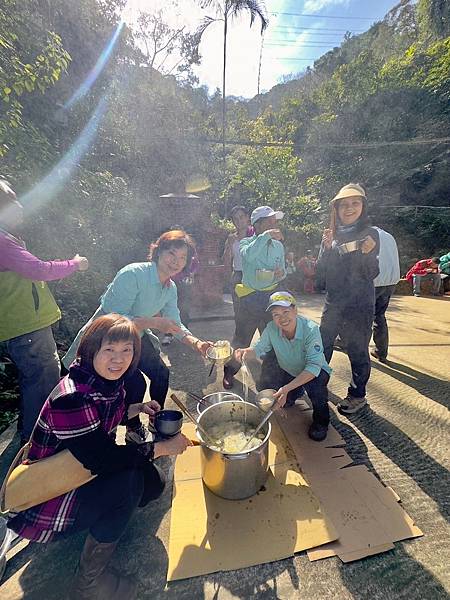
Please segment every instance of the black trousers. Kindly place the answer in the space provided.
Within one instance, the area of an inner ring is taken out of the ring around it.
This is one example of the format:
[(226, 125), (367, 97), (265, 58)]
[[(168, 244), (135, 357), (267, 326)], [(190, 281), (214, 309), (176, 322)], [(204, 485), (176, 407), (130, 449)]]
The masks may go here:
[[(275, 290), (267, 292), (256, 291), (239, 299), (237, 315), (235, 316), (236, 328), (232, 344), (233, 349), (249, 347), (252, 339), (257, 329), (262, 333), (266, 326), (271, 320), (271, 316), (270, 312), (266, 312), (270, 296)], [(225, 375), (233, 375), (238, 372), (241, 366), (238, 362), (233, 359), (225, 365), (224, 370)]]
[[(287, 400), (287, 405), (294, 405), (295, 399), (299, 397), (306, 391), (311, 401), (313, 408), (313, 422), (327, 426), (330, 419), (328, 403), (328, 391), (327, 386), (330, 376), (324, 369), (321, 369), (319, 375), (304, 385), (299, 387), (288, 393)], [(269, 388), (273, 389), (277, 389), (291, 382), (295, 377), (282, 369), (279, 364), (274, 351), (273, 350), (266, 354), (263, 360), (261, 371), (261, 376), (257, 384), (258, 391)]]
[(177, 293), (177, 303), (180, 313), (180, 318), (182, 323), (187, 327), (190, 321), (190, 311), (192, 292), (192, 286), (193, 284), (186, 281), (176, 281)]
[(157, 401), (163, 409), (169, 386), (169, 370), (162, 360), (159, 351), (153, 345), (148, 336), (145, 333), (142, 338), (141, 355), (137, 370), (125, 379), (125, 388), (127, 393), (127, 397), (130, 403), (142, 402), (143, 393), (145, 393), (145, 381), (139, 371), (141, 371), (150, 378), (150, 395), (152, 399)]
[(396, 285), (385, 286), (375, 287), (375, 309), (373, 327), (373, 340), (377, 351), (380, 357), (385, 359), (388, 353), (389, 337), (388, 327), (385, 315), (387, 309), (389, 305), (390, 299), (395, 289)]
[(350, 362), (352, 373), (352, 379), (348, 389), (348, 395), (358, 398), (366, 396), (366, 385), (370, 377), (371, 365), (368, 347), (372, 333), (373, 315), (373, 306), (362, 309), (361, 307), (349, 308), (330, 304), (326, 304), (322, 313), (320, 329), (326, 362), (330, 363), (332, 356), (334, 343), (338, 334), (343, 339)]
[(79, 508), (73, 525), (65, 531), (64, 535), (70, 534), (88, 529), (90, 534), (100, 543), (110, 543), (119, 539), (125, 530), (136, 509), (145, 506), (148, 502), (157, 498), (163, 493), (165, 486), (165, 477), (161, 470), (155, 465), (149, 462), (144, 468), (132, 468), (105, 475), (100, 475), (80, 488), (77, 493)]

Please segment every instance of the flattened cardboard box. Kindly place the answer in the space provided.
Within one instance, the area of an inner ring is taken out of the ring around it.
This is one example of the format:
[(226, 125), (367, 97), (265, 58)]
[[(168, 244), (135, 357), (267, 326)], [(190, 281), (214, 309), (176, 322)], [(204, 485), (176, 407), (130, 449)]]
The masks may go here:
[(337, 439), (333, 433), (319, 447), (304, 435), (311, 420), (312, 411), (300, 411), (293, 407), (286, 410), (287, 417), (276, 417), (296, 456), (305, 477), (314, 492), (320, 499), (325, 511), (331, 518), (339, 534), (338, 540), (315, 549), (310, 549), (306, 552), (311, 561), (338, 555), (343, 562), (348, 562), (386, 551), (394, 547), (394, 542), (423, 535), (422, 531), (415, 525), (413, 520), (399, 504), (399, 498), (392, 489), (385, 487), (364, 465), (350, 466), (352, 461), (343, 448), (332, 448)]
[[(296, 552), (337, 539), (337, 533), (332, 523), (322, 510), (320, 504), (303, 477), (299, 472), (295, 457), (279, 427), (274, 421), (269, 451), (270, 474), (263, 490), (251, 498), (240, 501), (231, 501), (220, 498), (209, 492), (202, 484), (200, 466), (200, 448), (191, 448), (176, 460), (174, 478), (174, 495), (172, 505), (169, 550), (168, 581), (201, 575), (221, 570), (231, 570), (278, 560), (291, 556)], [(193, 436), (192, 427), (186, 426), (184, 430), (188, 436)]]

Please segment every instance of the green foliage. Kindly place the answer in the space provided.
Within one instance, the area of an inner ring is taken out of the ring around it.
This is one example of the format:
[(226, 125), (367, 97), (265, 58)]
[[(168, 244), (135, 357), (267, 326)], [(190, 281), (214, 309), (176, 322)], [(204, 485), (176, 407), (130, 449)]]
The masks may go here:
[(0, 7), (0, 105), (4, 114), (0, 119), (0, 156), (7, 153), (10, 134), (16, 129), (23, 127), (22, 113), (23, 107), (21, 97), (26, 94), (32, 94), (36, 89), (42, 93), (57, 82), (62, 73), (66, 71), (71, 57), (63, 48), (60, 36), (51, 31), (42, 30), (30, 24), (32, 5), (28, 2), (19, 3), (15, 0), (5, 0), (3, 7)]
[(442, 101), (447, 103), (450, 99), (450, 36), (445, 39), (440, 40), (425, 48), (416, 44), (410, 47), (403, 56), (389, 61), (383, 66), (380, 73), (383, 87), (416, 87), (427, 90), (439, 97)]
[[(303, 75), (282, 85), (249, 103), (247, 119), (236, 128), (237, 138), (251, 137), (251, 132), (261, 124), (266, 128), (258, 141), (283, 141), (294, 145), (286, 148), (233, 149), (229, 157), (229, 179), (224, 184), (224, 200), (230, 194), (246, 190), (255, 198), (266, 199), (287, 210), (289, 225), (304, 231), (311, 227), (316, 230), (327, 220), (328, 201), (342, 185), (351, 181), (358, 181), (368, 188), (374, 222), (383, 221), (386, 204), (390, 215), (396, 212), (388, 205), (415, 204), (445, 205), (450, 185), (450, 159), (446, 146), (438, 144), (410, 145), (413, 138), (438, 138), (450, 135), (449, 95), (450, 65), (449, 53), (450, 39), (445, 31), (448, 1), (432, 0), (420, 3), (418, 14), (414, 3), (405, 1), (393, 8), (384, 19), (359, 36), (347, 35), (341, 46), (325, 54)], [(403, 245), (422, 249), (443, 240), (445, 228), (437, 227), (441, 217), (436, 215), (428, 228), (420, 221), (417, 239), (401, 219), (394, 222)], [(434, 34), (425, 41), (423, 7), (434, 20)], [(276, 180), (288, 182), (281, 191), (265, 171), (269, 167)], [(318, 182), (312, 195), (308, 188), (307, 181), (316, 176)], [(272, 154), (284, 156), (283, 168), (279, 169), (273, 158)], [(299, 159), (292, 170), (286, 157)], [(413, 211), (411, 222), (419, 218)], [(297, 207), (296, 197), (303, 199)], [(229, 137), (235, 132), (230, 126)]]
[(448, 0), (419, 0), (417, 8), (418, 19), (421, 39), (426, 42), (427, 41), (445, 37), (450, 35), (450, 5)]

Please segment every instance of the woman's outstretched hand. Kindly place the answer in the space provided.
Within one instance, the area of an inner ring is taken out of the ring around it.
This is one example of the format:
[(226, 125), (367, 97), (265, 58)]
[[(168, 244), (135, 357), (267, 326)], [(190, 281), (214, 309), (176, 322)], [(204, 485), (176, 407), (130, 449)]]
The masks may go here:
[(158, 458), (160, 456), (173, 456), (178, 455), (184, 453), (187, 448), (188, 447), (193, 445), (191, 441), (182, 433), (178, 433), (178, 434), (167, 440), (155, 443), (154, 450), (154, 458)]
[(206, 357), (206, 353), (208, 349), (214, 345), (214, 343), (210, 341), (198, 340), (196, 344), (196, 348), (200, 353), (203, 357)]
[(277, 392), (274, 393), (274, 400), (276, 400), (275, 404), (273, 406), (273, 410), (277, 410), (283, 407), (286, 403), (287, 399), (287, 395), (290, 391), (290, 389), (286, 386), (282, 386), (284, 387), (279, 388)]
[(249, 348), (240, 348), (235, 350), (234, 353), (234, 358), (240, 363), (244, 363), (249, 358), (253, 357), (252, 352), (252, 348), (248, 347)]

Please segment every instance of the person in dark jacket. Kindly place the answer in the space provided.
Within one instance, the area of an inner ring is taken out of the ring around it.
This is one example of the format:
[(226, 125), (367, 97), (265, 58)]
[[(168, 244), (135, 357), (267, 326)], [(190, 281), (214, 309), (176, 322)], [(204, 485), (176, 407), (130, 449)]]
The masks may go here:
[(333, 353), (333, 345), (338, 334), (345, 341), (352, 371), (352, 377), (346, 398), (338, 405), (338, 410), (346, 415), (359, 411), (366, 403), (366, 387), (370, 374), (369, 342), (371, 338), (375, 299), (374, 290), (374, 279), (379, 273), (378, 257), (379, 249), (379, 236), (377, 230), (368, 224), (366, 197), (364, 189), (358, 184), (351, 183), (343, 187), (332, 201), (330, 228), (324, 231), (317, 264), (317, 277), (320, 286), (326, 289), (325, 305), (322, 315), (320, 329), (323, 342), (325, 359), (329, 363)]
[(192, 443), (181, 433), (165, 441), (126, 445), (115, 445), (114, 428), (142, 412), (152, 417), (161, 408), (156, 401), (145, 402), (136, 394), (125, 394), (124, 378), (139, 364), (141, 341), (137, 325), (126, 317), (116, 314), (107, 314), (90, 323), (84, 332), (77, 350), (77, 357), (70, 367), (69, 372), (54, 389), (46, 401), (33, 432), (28, 458), (32, 460), (44, 459), (67, 449), (95, 478), (74, 490), (13, 515), (7, 526), (24, 538), (43, 544), (86, 529), (88, 533), (69, 597), (79, 600), (118, 600), (134, 598), (135, 581), (108, 571), (107, 566), (120, 538), (137, 508), (142, 507), (162, 494), (165, 484), (164, 474), (154, 462), (160, 456), (182, 454)]

